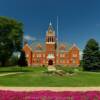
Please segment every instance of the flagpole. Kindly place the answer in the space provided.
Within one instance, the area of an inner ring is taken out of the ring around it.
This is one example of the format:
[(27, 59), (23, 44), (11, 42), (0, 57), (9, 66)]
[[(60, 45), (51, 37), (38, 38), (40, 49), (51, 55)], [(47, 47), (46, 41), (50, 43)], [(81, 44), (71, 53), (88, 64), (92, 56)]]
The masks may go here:
[(58, 42), (59, 38), (58, 37), (59, 32), (58, 34), (58, 15), (57, 18), (57, 53), (58, 51), (58, 44), (59, 46)]

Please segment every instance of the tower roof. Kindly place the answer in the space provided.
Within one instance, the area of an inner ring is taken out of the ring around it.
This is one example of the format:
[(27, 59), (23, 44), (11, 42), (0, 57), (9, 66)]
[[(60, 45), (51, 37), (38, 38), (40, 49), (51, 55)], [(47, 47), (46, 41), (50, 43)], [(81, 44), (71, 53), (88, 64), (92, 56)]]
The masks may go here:
[(51, 20), (49, 24), (51, 27), (52, 25)]
[(48, 28), (48, 30), (46, 34), (47, 36), (54, 35), (55, 35), (55, 31), (54, 30), (51, 22), (50, 21)]

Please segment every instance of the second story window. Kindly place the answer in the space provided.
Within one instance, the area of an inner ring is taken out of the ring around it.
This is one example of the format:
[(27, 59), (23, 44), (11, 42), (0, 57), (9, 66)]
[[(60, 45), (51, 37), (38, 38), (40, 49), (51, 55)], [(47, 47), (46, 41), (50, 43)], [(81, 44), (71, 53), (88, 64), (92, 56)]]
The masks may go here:
[(37, 54), (37, 57), (41, 57), (41, 54)]
[(73, 54), (73, 57), (77, 57), (77, 54)]

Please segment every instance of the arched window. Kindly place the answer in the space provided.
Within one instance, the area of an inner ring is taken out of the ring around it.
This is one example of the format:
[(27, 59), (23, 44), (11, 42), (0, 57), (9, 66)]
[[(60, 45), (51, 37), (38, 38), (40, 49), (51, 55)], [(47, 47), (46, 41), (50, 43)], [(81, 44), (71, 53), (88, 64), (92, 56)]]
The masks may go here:
[(49, 36), (48, 38), (48, 43), (49, 41)]
[(75, 64), (76, 62), (76, 60), (74, 56), (72, 59), (72, 63)]
[(52, 42), (54, 42), (53, 38), (54, 39), (52, 36)]
[(48, 43), (50, 40), (48, 36), (47, 39)]
[(52, 37), (50, 35), (50, 42), (52, 42)]
[(53, 42), (55, 42), (55, 37), (53, 37)]

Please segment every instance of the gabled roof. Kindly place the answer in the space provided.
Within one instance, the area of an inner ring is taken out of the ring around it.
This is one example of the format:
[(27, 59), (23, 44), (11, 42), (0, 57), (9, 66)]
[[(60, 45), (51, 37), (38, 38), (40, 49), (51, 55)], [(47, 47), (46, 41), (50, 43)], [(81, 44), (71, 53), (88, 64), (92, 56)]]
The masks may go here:
[(70, 49), (71, 50), (78, 49), (79, 51), (79, 49), (75, 43), (74, 43)]
[(27, 47), (29, 49), (32, 51), (31, 47), (27, 44), (29, 43), (25, 43), (23, 49)]
[(56, 48), (58, 48), (58, 52), (65, 52), (69, 51), (72, 46), (73, 45), (71, 45), (67, 43), (62, 42), (64, 43), (59, 43), (58, 47)]
[(42, 50), (43, 48), (41, 44), (39, 42), (36, 46), (36, 50)]
[(65, 52), (66, 48), (66, 45), (65, 44), (61, 44), (59, 47), (59, 50), (64, 50)]
[[(29, 45), (27, 46), (30, 47), (33, 52), (36, 51), (42, 52), (46, 50), (45, 43), (46, 42), (31, 42), (33, 43), (29, 46)], [(67, 52), (75, 48), (79, 49), (76, 45), (76, 44), (71, 45), (67, 43), (59, 43), (57, 48), (58, 50), (56, 51), (61, 52)]]
[(45, 51), (45, 43), (40, 42), (42, 43), (36, 42), (31, 42), (33, 43), (29, 46), (32, 48), (32, 51)]

